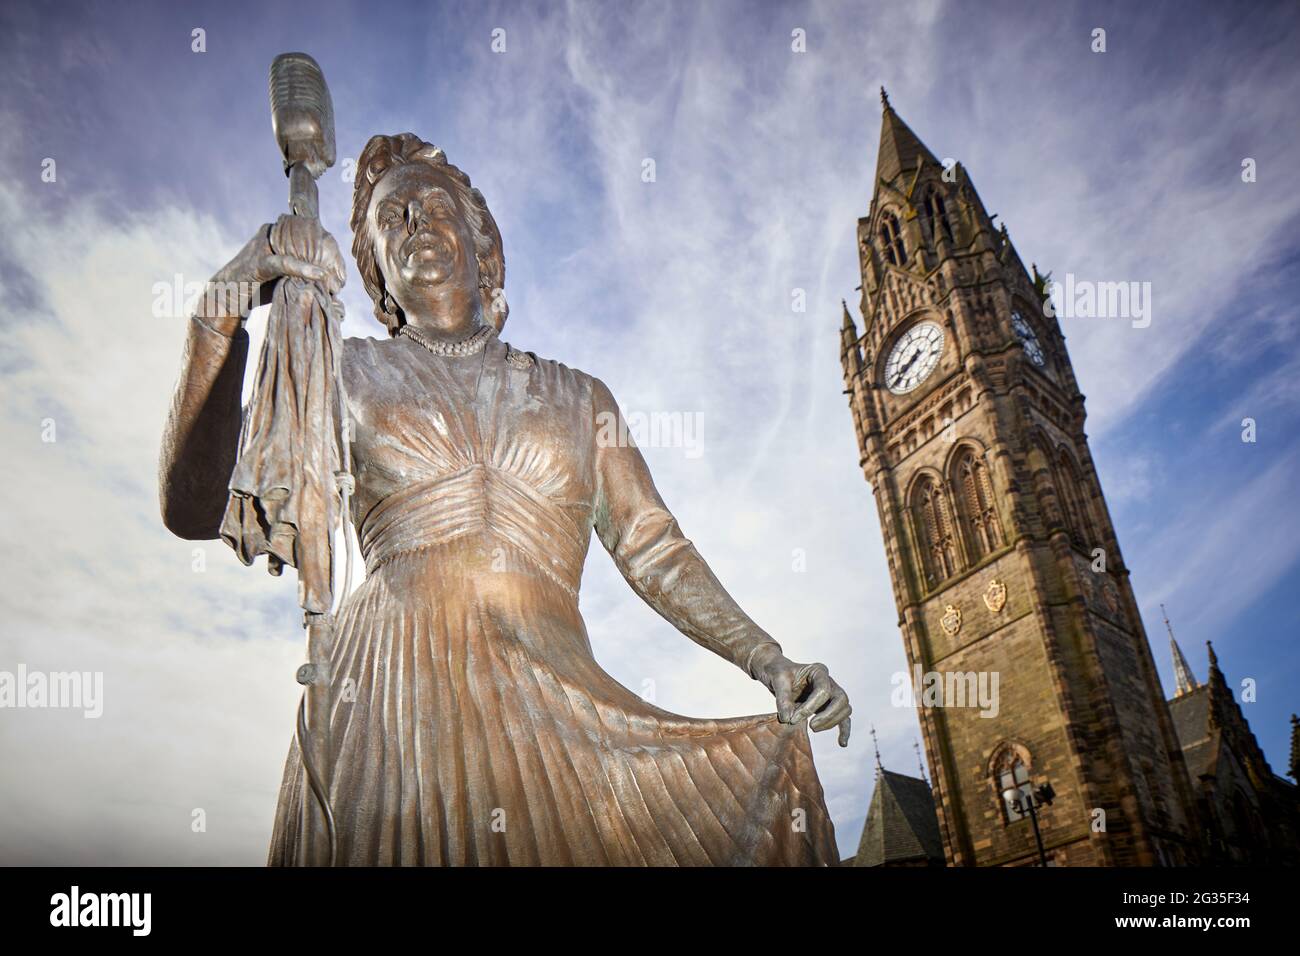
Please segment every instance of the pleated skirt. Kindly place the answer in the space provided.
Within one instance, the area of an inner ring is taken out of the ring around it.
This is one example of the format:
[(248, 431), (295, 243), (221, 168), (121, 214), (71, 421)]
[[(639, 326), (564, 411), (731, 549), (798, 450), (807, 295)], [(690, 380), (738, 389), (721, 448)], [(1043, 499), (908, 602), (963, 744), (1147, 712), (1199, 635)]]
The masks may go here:
[[(342, 865), (509, 865), (579, 866), (835, 865), (837, 859), (833, 829), (813, 763), (805, 725), (782, 725), (774, 714), (717, 720), (680, 717), (645, 702), (604, 672), (593, 657), (574, 593), (535, 569), (528, 557), (495, 537), (467, 535), (428, 548), (396, 554), (374, 569), (341, 609), (334, 632), (329, 794), (337, 829), (337, 862)], [(290, 743), (268, 859), (271, 865), (302, 865), (322, 826), (305, 781), (298, 744)]]

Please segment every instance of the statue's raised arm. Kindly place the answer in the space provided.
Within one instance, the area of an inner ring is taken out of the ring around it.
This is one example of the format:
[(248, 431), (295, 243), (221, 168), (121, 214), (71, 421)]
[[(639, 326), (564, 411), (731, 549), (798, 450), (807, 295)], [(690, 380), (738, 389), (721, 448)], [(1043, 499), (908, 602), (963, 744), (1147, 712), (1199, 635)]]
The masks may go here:
[(241, 394), (248, 353), (248, 336), (242, 325), (251, 308), (266, 301), (272, 284), (281, 277), (294, 276), (315, 282), (330, 277), (342, 285), (345, 267), (335, 241), (312, 220), (285, 216), (277, 226), (303, 235), (302, 244), (310, 260), (273, 252), (271, 245), (272, 224), (262, 225), (240, 251), (210, 279), (191, 316), (181, 358), (180, 369), (161, 443), (159, 470), (160, 507), (164, 525), (177, 536), (192, 540), (217, 539), (229, 496), (229, 481), (236, 462), (242, 417)]

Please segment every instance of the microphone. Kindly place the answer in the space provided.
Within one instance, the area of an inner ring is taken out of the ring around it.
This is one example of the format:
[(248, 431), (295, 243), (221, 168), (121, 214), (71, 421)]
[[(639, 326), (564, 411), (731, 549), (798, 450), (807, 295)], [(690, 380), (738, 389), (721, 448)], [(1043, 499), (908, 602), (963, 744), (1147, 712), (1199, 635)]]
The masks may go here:
[(270, 68), (269, 83), (273, 130), (283, 158), (285, 171), (290, 180), (290, 203), (295, 214), (318, 218), (318, 199), (315, 180), (336, 161), (334, 120), (332, 101), (321, 69), (312, 57), (304, 53), (283, 53), (275, 58)]
[[(333, 640), (332, 591), (334, 490), (340, 491), (346, 553), (345, 586), (350, 583), (352, 559), (348, 517), (352, 485), (341, 355), (342, 306), (323, 283), (315, 283), (316, 297), (284, 296), (282, 279), (272, 303), (259, 371), (272, 370), (258, 382), (250, 408), (262, 408), (276, 430), (273, 438), (258, 434), (249, 459), (259, 471), (268, 458), (286, 455), (285, 443), (308, 460), (296, 468), (289, 493), (309, 511), (323, 500), (326, 523), (299, 530), (297, 541), (300, 603), (304, 604), (309, 664), (299, 670), (299, 681), (305, 685), (295, 735), (309, 788), (320, 808), (324, 833), (308, 831), (304, 859), (336, 864), (337, 834), (329, 798), (331, 686), (329, 682), (330, 646)], [(319, 220), (319, 200), (316, 180), (336, 161), (333, 104), (319, 64), (306, 53), (287, 53), (276, 56), (270, 68), (269, 89), (273, 129), (289, 181), (290, 210), (297, 216)], [(279, 237), (274, 226), (269, 237), (274, 252), (304, 255), (295, 248), (291, 228)], [(307, 381), (325, 380), (323, 407), (309, 406)], [(337, 426), (345, 437), (337, 450), (330, 448)], [(302, 417), (306, 409), (324, 418), (318, 425)], [(325, 536), (324, 561), (316, 540), (305, 540), (312, 535)], [(300, 365), (309, 369), (300, 382), (290, 371)], [(237, 469), (245, 467), (244, 432)]]

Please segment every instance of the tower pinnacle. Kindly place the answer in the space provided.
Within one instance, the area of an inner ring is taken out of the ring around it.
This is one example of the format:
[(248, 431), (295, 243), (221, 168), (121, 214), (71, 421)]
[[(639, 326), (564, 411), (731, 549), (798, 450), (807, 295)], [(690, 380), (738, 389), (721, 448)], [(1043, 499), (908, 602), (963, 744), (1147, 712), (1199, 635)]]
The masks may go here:
[(893, 109), (882, 86), (882, 123), (876, 174), (877, 179), (890, 183), (903, 171), (915, 171), (919, 161), (936, 166), (941, 164)]
[(1164, 605), (1160, 604), (1161, 609), (1169, 636), (1171, 652), (1175, 674), (1176, 688), (1175, 697), (1181, 696), (1194, 690), (1200, 686), (1176, 640)]
[(1300, 783), (1300, 716), (1293, 714), (1291, 718), (1291, 742), (1289, 775)]

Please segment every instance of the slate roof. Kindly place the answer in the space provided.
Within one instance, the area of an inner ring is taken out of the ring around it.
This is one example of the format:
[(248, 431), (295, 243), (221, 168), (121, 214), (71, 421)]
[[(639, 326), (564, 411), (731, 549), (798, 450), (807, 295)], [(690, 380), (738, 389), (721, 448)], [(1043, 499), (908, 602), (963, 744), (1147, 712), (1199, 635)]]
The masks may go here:
[(879, 866), (905, 863), (922, 864), (928, 862), (943, 866), (944, 856), (931, 787), (923, 780), (882, 769), (877, 780), (857, 854), (853, 866)]
[(1196, 781), (1203, 774), (1213, 771), (1217, 753), (1214, 734), (1209, 726), (1210, 706), (1210, 686), (1207, 684), (1178, 696), (1167, 702), (1177, 736), (1192, 780)]

